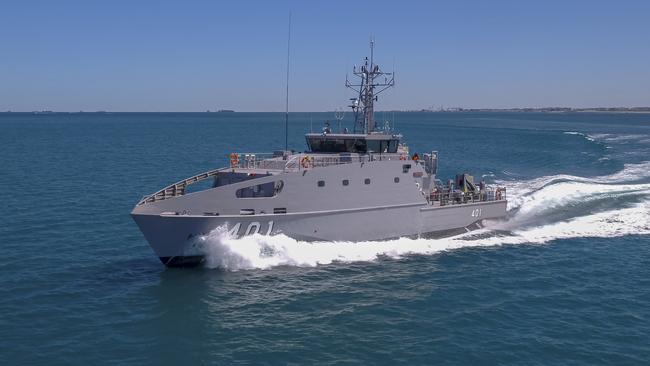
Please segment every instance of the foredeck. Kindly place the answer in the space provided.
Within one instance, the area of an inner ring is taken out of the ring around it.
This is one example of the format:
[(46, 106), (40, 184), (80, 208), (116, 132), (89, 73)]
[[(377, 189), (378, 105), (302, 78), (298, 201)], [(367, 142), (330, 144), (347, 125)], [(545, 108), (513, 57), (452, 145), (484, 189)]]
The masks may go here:
[[(217, 176), (221, 172), (228, 171), (239, 172), (262, 171), (273, 174), (278, 174), (286, 172), (296, 172), (337, 165), (378, 161), (400, 160), (405, 162), (424, 163), (422, 160), (418, 161), (405, 160), (409, 158), (404, 154), (351, 154), (347, 153), (335, 154), (321, 154), (299, 153), (286, 156), (276, 156), (272, 154), (264, 154), (251, 153), (247, 154), (231, 154), (231, 166), (212, 170), (195, 175), (170, 185), (152, 194), (143, 197), (136, 205), (141, 205), (184, 195), (189, 185)], [(445, 206), (461, 204), (506, 200), (506, 189), (502, 187), (488, 188), (482, 191), (472, 192), (463, 192), (459, 190), (451, 190), (445, 187), (428, 192), (423, 192), (428, 203), (433, 206)], [(437, 159), (437, 153), (433, 153), (433, 159)]]

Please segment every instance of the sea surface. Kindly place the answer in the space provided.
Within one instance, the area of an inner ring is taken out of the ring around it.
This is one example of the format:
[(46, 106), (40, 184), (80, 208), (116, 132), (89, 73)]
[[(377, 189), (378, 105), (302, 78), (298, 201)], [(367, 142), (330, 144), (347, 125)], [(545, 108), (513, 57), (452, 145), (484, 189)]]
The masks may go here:
[[(305, 243), (284, 236), (235, 239), (211, 235), (207, 264), (196, 269), (165, 269), (128, 214), (140, 197), (198, 172), (226, 165), (229, 152), (268, 152), (284, 148), (283, 113), (90, 113), (60, 114), (0, 113), (0, 200), (3, 214), (0, 224), (0, 365), (200, 365), (265, 364), (598, 365), (650, 365), (650, 114), (554, 113), (378, 113), (376, 117), (401, 131), (412, 152), (439, 151), (441, 179), (465, 171), (508, 188), (509, 205), (507, 220), (489, 223), (485, 229), (442, 240), (402, 239), (384, 242)], [(337, 129), (333, 113), (291, 113), (288, 145), (298, 151), (305, 148), (303, 133), (319, 129), (328, 118)], [(215, 257), (226, 249), (232, 254), (227, 261)], [(349, 112), (343, 125), (351, 126)]]

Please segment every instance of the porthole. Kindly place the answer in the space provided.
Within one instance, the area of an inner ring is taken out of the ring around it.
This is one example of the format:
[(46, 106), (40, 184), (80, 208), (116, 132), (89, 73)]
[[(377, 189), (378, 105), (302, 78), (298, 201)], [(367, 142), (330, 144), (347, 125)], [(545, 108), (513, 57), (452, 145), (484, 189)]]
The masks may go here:
[(399, 183), (400, 180), (399, 177), (395, 177), (394, 179), (394, 183)]
[(344, 186), (348, 186), (349, 184), (349, 180), (346, 179), (342, 181), (342, 185)]
[(364, 184), (369, 185), (371, 181), (369, 178), (367, 178), (364, 180)]
[(325, 185), (325, 181), (323, 180), (319, 180), (317, 184), (318, 184), (318, 187), (324, 187)]

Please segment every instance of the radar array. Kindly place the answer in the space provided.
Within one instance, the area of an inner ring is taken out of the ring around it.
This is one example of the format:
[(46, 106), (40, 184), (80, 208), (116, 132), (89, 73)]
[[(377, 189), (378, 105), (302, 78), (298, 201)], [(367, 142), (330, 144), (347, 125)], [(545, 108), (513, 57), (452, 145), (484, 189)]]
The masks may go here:
[[(345, 86), (359, 93), (357, 98), (351, 98), (351, 107), (355, 115), (355, 123), (354, 132), (368, 134), (376, 131), (376, 126), (374, 116), (374, 102), (378, 100), (377, 95), (394, 85), (394, 72), (390, 73), (383, 72), (378, 65), (374, 64), (374, 39), (370, 41), (370, 59), (366, 57), (362, 66), (358, 70), (355, 64), (353, 74), (360, 79), (359, 83), (353, 83), (346, 77)], [(383, 81), (377, 79), (383, 76)]]

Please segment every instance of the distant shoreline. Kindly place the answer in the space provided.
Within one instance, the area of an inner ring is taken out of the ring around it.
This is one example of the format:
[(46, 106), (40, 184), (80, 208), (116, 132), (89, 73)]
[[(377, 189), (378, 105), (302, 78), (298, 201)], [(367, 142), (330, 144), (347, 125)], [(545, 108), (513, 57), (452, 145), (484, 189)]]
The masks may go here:
[(602, 107), (582, 108), (560, 107), (542, 107), (538, 108), (459, 108), (421, 109), (420, 112), (531, 112), (554, 113), (570, 113), (574, 112), (587, 113), (650, 113), (650, 107)]
[[(650, 114), (650, 107), (635, 107), (629, 108), (623, 107), (575, 108), (560, 108), (550, 107), (548, 108), (517, 108), (503, 109), (481, 108), (455, 108), (443, 109), (395, 110), (376, 110), (377, 113), (395, 112), (404, 113), (509, 113), (609, 113), (632, 114)], [(113, 114), (136, 113), (161, 113), (159, 114), (171, 113), (219, 114), (224, 113), (228, 114), (243, 113), (286, 113), (279, 111), (239, 111), (229, 110), (207, 111), (168, 111), (164, 112), (156, 111), (53, 111), (49, 110), (37, 111), (8, 111), (0, 111), (0, 114), (27, 114), (40, 115), (63, 114)], [(335, 111), (300, 111), (291, 113), (331, 113)]]

